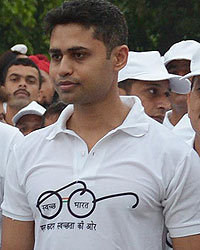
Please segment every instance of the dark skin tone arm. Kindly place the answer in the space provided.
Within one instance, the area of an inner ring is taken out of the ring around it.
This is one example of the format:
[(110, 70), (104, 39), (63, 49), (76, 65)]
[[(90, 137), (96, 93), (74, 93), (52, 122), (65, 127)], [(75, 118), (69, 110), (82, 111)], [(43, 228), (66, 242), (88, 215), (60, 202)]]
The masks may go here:
[(10, 218), (3, 216), (3, 223), (2, 242), (2, 246), (1, 250), (33, 250), (34, 246), (34, 222), (32, 221), (22, 221), (14, 220)]
[(194, 235), (185, 237), (175, 238), (172, 239), (173, 246), (173, 250), (200, 250), (200, 234), (196, 235)]

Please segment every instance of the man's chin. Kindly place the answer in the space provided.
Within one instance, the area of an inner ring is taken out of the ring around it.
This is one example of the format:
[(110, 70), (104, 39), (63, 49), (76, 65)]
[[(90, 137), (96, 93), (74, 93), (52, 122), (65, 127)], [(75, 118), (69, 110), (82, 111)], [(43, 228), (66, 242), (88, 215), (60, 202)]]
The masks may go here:
[(17, 109), (21, 109), (26, 106), (31, 102), (31, 100), (23, 98), (19, 99), (10, 100), (8, 103), (8, 105), (12, 107)]

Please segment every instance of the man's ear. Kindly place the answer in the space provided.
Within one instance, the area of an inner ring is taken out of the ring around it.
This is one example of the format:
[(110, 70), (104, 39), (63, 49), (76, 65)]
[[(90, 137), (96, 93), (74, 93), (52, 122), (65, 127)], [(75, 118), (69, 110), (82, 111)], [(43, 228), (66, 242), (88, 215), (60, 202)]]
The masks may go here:
[(122, 45), (120, 46), (116, 46), (118, 47), (114, 48), (112, 55), (114, 70), (118, 72), (120, 70), (127, 64), (128, 56), (128, 52), (129, 50), (127, 46), (126, 45)]
[(5, 92), (5, 87), (1, 82), (0, 85), (1, 91)]

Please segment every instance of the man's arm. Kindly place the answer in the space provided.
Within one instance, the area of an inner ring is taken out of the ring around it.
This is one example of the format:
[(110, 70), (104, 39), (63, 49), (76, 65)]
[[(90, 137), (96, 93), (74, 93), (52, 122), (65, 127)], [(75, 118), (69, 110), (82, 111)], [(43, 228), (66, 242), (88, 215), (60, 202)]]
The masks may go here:
[(34, 246), (34, 222), (32, 221), (22, 221), (14, 220), (10, 218), (3, 216), (3, 221), (2, 240), (2, 250), (33, 250)]
[(194, 235), (185, 237), (175, 238), (172, 239), (173, 246), (173, 250), (200, 250), (200, 234), (196, 235)]

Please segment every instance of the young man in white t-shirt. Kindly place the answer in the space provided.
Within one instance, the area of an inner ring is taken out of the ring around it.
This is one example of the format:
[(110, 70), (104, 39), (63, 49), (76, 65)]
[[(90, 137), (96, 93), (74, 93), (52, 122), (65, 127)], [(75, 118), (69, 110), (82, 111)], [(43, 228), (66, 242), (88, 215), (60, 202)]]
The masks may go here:
[(179, 126), (175, 129), (173, 129), (173, 132), (180, 136), (196, 150), (199, 155), (200, 155), (200, 47), (196, 52), (192, 59), (191, 64), (191, 72), (186, 75), (183, 77), (184, 79), (188, 78), (192, 78), (192, 82), (191, 91), (188, 95), (187, 100), (188, 110), (188, 114), (183, 117), (181, 121), (182, 126)]
[[(199, 47), (200, 47), (200, 43), (196, 41), (192, 40), (183, 40), (172, 45), (169, 49), (164, 55), (163, 58), (164, 58), (164, 62), (169, 73), (178, 75), (183, 76), (189, 73), (190, 71), (190, 66), (191, 60), (193, 56), (196, 52)], [(164, 120), (163, 124), (171, 130), (179, 124), (179, 122), (182, 118), (187, 112), (187, 93), (183, 94), (177, 93), (172, 91), (169, 96), (169, 99), (171, 103), (171, 110), (167, 112)]]
[[(18, 143), (23, 139), (23, 135), (20, 133), (18, 129), (4, 123), (0, 122), (0, 204), (2, 204), (4, 192), (4, 184), (5, 180), (6, 168), (10, 154), (12, 150), (14, 145)], [(0, 234), (1, 236), (2, 218), (2, 214), (0, 209)], [(1, 244), (1, 237), (0, 239), (0, 246)]]
[[(120, 95), (134, 95), (139, 97), (146, 113), (148, 115), (152, 118), (161, 123), (163, 122), (166, 112), (170, 109), (171, 105), (169, 101), (169, 97), (170, 93), (175, 92), (181, 94), (185, 94), (189, 92), (190, 88), (190, 82), (187, 80), (180, 80), (181, 77), (177, 75), (168, 73), (163, 61), (162, 57), (158, 51), (136, 52), (130, 51), (129, 53), (127, 65), (119, 72), (118, 84)], [(124, 90), (125, 93), (122, 93), (121, 90)]]
[(113, 250), (120, 249), (133, 250), (162, 249), (165, 243), (165, 227), (167, 227), (173, 240), (174, 250), (198, 250), (200, 243), (200, 182), (200, 160), (196, 152), (186, 144), (177, 141), (176, 137), (166, 128), (146, 115), (140, 101), (137, 97), (119, 97), (117, 82), (119, 70), (125, 66), (128, 57), (127, 36), (127, 28), (125, 20), (119, 9), (107, 1), (86, 0), (66, 1), (60, 8), (51, 11), (45, 18), (51, 33), (50, 44), (50, 52), (51, 60), (50, 73), (54, 80), (55, 87), (61, 99), (66, 103), (70, 103), (62, 113), (56, 123), (41, 130), (36, 131), (26, 137), (22, 146), (13, 153), (8, 169), (3, 210), (4, 217), (3, 240), (3, 250), (56, 250), (66, 249), (75, 250), (79, 249), (90, 250)]

